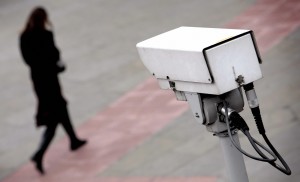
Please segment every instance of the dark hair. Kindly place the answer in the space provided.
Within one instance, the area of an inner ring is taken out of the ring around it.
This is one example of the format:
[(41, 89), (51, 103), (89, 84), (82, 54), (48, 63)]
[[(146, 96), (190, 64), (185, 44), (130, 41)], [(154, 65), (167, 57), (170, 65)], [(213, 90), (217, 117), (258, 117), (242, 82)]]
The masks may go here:
[(24, 29), (23, 32), (28, 32), (33, 30), (40, 29), (45, 30), (47, 26), (47, 25), (51, 26), (51, 24), (49, 20), (48, 21), (48, 16), (46, 10), (42, 7), (39, 6), (39, 7), (34, 8), (31, 13), (28, 19)]

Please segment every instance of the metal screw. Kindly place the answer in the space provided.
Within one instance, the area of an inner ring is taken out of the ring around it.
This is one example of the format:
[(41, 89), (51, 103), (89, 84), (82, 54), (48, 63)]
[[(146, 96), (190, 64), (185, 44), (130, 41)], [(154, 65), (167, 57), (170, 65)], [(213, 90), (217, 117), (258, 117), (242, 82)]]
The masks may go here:
[(244, 77), (241, 75), (239, 75), (235, 81), (240, 85), (242, 85), (244, 82)]

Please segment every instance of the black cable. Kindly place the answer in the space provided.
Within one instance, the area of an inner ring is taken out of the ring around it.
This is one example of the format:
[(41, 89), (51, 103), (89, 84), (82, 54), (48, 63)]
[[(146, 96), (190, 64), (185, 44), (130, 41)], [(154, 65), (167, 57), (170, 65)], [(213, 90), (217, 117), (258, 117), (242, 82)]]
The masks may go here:
[[(288, 175), (292, 174), (291, 173), (291, 171), (288, 165), (287, 164), (281, 156), (276, 150), (271, 143), (265, 134), (263, 134), (264, 140), (265, 140), (267, 144), (275, 154), (279, 160), (280, 160), (284, 167), (284, 168), (273, 161), (272, 161), (268, 163), (282, 172)], [(255, 141), (253, 142), (257, 142), (260, 143), (253, 138), (253, 137), (251, 138)], [(265, 158), (266, 157), (262, 152), (262, 155), (261, 156)], [(251, 136), (249, 132), (248, 132), (250, 136)], [(247, 131), (246, 132), (247, 134)]]
[(284, 168), (276, 163), (274, 162), (270, 162), (270, 164), (279, 170), (287, 175), (291, 175), (291, 171), (289, 167), (285, 161), (282, 157), (277, 151), (271, 143), (268, 138), (265, 134), (262, 134), (263, 137), (265, 141), (270, 148), (275, 154), (277, 156), (281, 163), (284, 167)]
[(229, 136), (232, 143), (236, 148), (237, 149), (246, 156), (255, 160), (261, 161), (264, 162), (269, 162), (274, 160), (272, 158), (271, 160), (269, 159), (259, 158), (250, 154), (249, 154), (246, 152), (236, 144), (232, 136), (232, 134), (230, 128), (229, 122), (228, 111), (227, 103), (224, 100), (223, 102), (225, 109), (225, 119), (227, 127), (227, 131)]
[[(249, 132), (249, 128), (247, 124), (243, 118), (236, 112), (235, 111), (230, 114), (229, 119), (231, 121), (230, 126), (232, 126), (242, 131), (244, 134), (246, 136), (253, 147), (258, 154), (265, 159), (269, 161), (266, 162), (273, 162), (277, 160), (277, 158), (275, 154), (266, 147), (253, 138)], [(259, 146), (272, 156), (274, 158), (271, 158), (271, 159), (264, 155), (260, 149), (257, 147)]]
[[(267, 159), (271, 160), (267, 162), (273, 162), (277, 160), (277, 156), (271, 151), (262, 144), (256, 140), (256, 139), (252, 137), (248, 130), (243, 131), (242, 129), (242, 131), (248, 139), (255, 150), (260, 156), (266, 159)], [(271, 155), (272, 155), (273, 159), (269, 159), (257, 146), (257, 145), (259, 146), (266, 151)]]
[(251, 108), (252, 112), (253, 115), (258, 129), (260, 134), (262, 135), (265, 141), (269, 147), (277, 157), (283, 166), (283, 167), (274, 162), (269, 162), (272, 166), (276, 168), (287, 175), (291, 175), (291, 171), (289, 167), (285, 161), (282, 157), (277, 151), (269, 140), (265, 132), (264, 126), (261, 117), (259, 107), (255, 107), (257, 108)]
[(259, 106), (252, 108), (250, 108), (253, 116), (256, 123), (257, 128), (259, 132), (261, 135), (265, 133), (265, 129), (263, 124), (260, 112)]
[[(255, 106), (251, 106), (249, 105), (255, 121), (259, 132), (263, 137), (265, 141), (274, 154), (276, 155), (281, 163), (284, 167), (281, 166), (274, 162), (269, 162), (272, 166), (276, 168), (282, 172), (288, 175), (291, 175), (291, 171), (288, 165), (274, 147), (269, 140), (266, 134), (265, 135), (265, 130), (261, 116), (259, 107), (258, 102), (257, 102)], [(247, 92), (251, 92), (254, 93), (254, 97), (250, 98), (247, 97), (249, 103), (249, 99), (257, 99), (256, 96), (253, 83), (248, 83), (250, 84), (244, 85), (244, 89), (247, 95)]]

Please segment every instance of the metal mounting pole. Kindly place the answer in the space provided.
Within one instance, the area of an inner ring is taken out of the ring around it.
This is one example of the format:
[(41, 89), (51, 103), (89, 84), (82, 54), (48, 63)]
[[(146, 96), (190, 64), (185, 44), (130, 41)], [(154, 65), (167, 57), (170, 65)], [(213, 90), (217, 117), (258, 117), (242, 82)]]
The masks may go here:
[[(242, 153), (235, 148), (230, 139), (226, 134), (227, 128), (226, 124), (224, 122), (220, 122), (220, 120), (217, 114), (217, 103), (221, 103), (222, 99), (217, 96), (203, 99), (200, 94), (196, 93), (185, 92), (184, 95), (185, 97), (183, 99), (183, 94), (177, 93), (176, 96), (178, 100), (186, 100), (189, 104), (195, 119), (200, 123), (206, 125), (208, 131), (213, 133), (220, 138), (220, 142), (225, 162), (226, 169), (230, 182), (249, 182), (248, 177)], [(231, 94), (227, 94), (227, 101), (231, 102), (233, 106), (235, 106), (236, 110), (240, 110), (243, 106), (243, 101), (242, 96), (238, 90), (236, 90), (231, 92)], [(232, 136), (237, 145), (240, 146), (239, 139), (237, 133), (232, 133)]]
[[(226, 169), (229, 179), (230, 182), (247, 182), (249, 181), (242, 153), (238, 151), (232, 143), (229, 137), (224, 137), (220, 136), (220, 142), (225, 162)], [(233, 138), (237, 145), (240, 146), (238, 135), (239, 134), (235, 134), (234, 133)]]

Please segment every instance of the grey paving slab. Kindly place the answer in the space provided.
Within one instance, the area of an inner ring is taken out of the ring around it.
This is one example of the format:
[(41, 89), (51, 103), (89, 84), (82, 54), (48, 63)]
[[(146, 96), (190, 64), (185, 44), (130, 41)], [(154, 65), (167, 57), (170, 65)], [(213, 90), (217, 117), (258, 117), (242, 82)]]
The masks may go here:
[[(5, 0), (0, 2), (0, 20), (1, 24), (0, 39), (0, 123), (0, 179), (16, 169), (21, 164), (28, 161), (29, 157), (37, 145), (42, 129), (36, 130), (34, 126), (33, 115), (35, 111), (36, 103), (32, 90), (27, 69), (22, 62), (18, 48), (18, 36), (23, 27), (29, 13), (32, 8), (37, 5), (45, 6), (49, 12), (50, 18), (54, 26), (56, 42), (62, 53), (62, 59), (67, 63), (67, 72), (61, 76), (61, 80), (65, 95), (69, 101), (69, 108), (75, 125), (78, 126), (103, 109), (110, 103), (147, 78), (149, 74), (140, 61), (134, 45), (140, 41), (157, 34), (183, 25), (190, 26), (206, 26), (217, 27), (221, 26), (245, 9), (254, 0), (248, 1), (244, 0), (208, 1), (191, 0), (187, 1), (171, 0), (131, 0), (127, 1), (117, 0), (92, 0), (82, 1), (60, 0), (49, 1), (45, 0)], [(62, 136), (63, 132), (59, 130), (57, 139)]]

